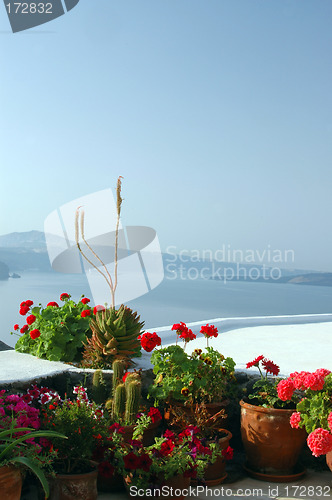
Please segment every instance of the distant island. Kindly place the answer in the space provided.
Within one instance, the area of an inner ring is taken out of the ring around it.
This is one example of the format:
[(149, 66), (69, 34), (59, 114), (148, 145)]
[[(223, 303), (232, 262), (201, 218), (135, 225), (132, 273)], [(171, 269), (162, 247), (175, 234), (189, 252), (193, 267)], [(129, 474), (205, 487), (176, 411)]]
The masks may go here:
[[(277, 279), (269, 273), (264, 276), (262, 264), (241, 264), (241, 273), (244, 269), (245, 276), (237, 274), (239, 264), (232, 262), (219, 262), (201, 259), (192, 260), (182, 255), (167, 253), (163, 253), (164, 270), (166, 279), (192, 279), (195, 274), (199, 279), (215, 280), (224, 282), (233, 281), (241, 281), (265, 283), (323, 286), (332, 286), (332, 273), (326, 272), (317, 272), (313, 270), (293, 269), (282, 268)], [(8, 278), (19, 278), (22, 272), (29, 271), (49, 273), (56, 272), (52, 268), (49, 260), (44, 232), (35, 230), (26, 232), (16, 232), (0, 236), (0, 280), (8, 280)], [(213, 269), (218, 270), (217, 274)]]

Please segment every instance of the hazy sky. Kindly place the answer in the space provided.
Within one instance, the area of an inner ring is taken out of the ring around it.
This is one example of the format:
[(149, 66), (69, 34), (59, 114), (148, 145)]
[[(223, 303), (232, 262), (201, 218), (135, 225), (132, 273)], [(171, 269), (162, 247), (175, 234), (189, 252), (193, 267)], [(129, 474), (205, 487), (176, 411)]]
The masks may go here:
[(331, 1), (294, 0), (81, 0), (72, 11), (52, 22), (25, 32), (12, 34), (4, 7), (0, 7), (0, 127), (1, 211), (0, 234), (35, 229), (42, 230), (45, 217), (57, 207), (78, 197), (115, 185), (118, 175), (123, 175), (123, 224), (151, 226), (157, 230), (163, 251), (171, 244), (180, 249), (220, 249), (224, 244), (236, 249), (294, 249), (296, 267), (332, 271), (332, 243), (331, 228), (332, 206), (332, 5)]

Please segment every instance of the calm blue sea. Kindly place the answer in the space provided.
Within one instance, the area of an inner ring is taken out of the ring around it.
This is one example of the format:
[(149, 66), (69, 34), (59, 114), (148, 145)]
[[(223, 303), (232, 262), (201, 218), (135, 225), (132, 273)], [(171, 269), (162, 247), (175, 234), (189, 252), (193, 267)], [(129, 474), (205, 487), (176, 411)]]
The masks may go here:
[[(147, 328), (169, 325), (179, 321), (190, 322), (222, 317), (264, 316), (294, 314), (332, 313), (332, 287), (323, 287), (266, 283), (232, 282), (201, 280), (173, 280), (165, 279), (158, 287), (142, 297), (126, 304), (139, 312)], [(22, 316), (18, 314), (19, 303), (30, 298), (36, 304), (40, 303), (44, 306), (50, 301), (58, 301), (60, 293), (65, 292), (70, 293), (74, 299), (78, 300), (83, 293), (90, 298), (90, 290), (84, 275), (67, 275), (55, 273), (47, 273), (25, 272), (20, 279), (10, 279), (6, 281), (0, 281), (0, 305), (1, 309), (0, 324), (0, 340), (10, 345), (15, 345), (16, 337), (9, 334), (16, 322), (23, 326)]]

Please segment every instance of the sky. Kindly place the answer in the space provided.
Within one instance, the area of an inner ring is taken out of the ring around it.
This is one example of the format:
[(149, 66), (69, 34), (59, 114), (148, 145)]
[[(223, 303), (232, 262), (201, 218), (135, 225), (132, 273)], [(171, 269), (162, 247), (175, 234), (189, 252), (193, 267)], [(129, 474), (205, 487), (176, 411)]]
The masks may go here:
[(290, 0), (81, 0), (77, 6), (65, 15), (40, 27), (12, 34), (4, 6), (0, 6), (0, 179), (0, 234), (43, 228), (45, 218), (58, 207), (79, 197), (107, 188), (115, 188), (118, 175), (123, 175), (123, 224), (152, 226), (157, 232), (162, 249), (217, 250), (228, 244), (233, 249), (262, 251), (267, 248), (294, 251), (293, 267), (332, 272), (331, 197), (332, 177), (332, 3), (328, 1)]

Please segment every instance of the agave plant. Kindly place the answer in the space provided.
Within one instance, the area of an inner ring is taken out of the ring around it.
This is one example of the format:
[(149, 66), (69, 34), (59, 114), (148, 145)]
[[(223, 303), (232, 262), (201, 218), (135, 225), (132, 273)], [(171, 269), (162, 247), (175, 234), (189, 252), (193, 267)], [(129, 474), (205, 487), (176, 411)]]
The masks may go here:
[(140, 355), (141, 344), (138, 338), (144, 326), (144, 322), (140, 322), (140, 317), (137, 312), (133, 312), (130, 308), (121, 305), (119, 309), (111, 308), (97, 312), (96, 316), (96, 320), (91, 320), (90, 326), (92, 331), (92, 336), (87, 341), (83, 355), (85, 365), (95, 368), (104, 368), (112, 364), (115, 359), (126, 359)]

